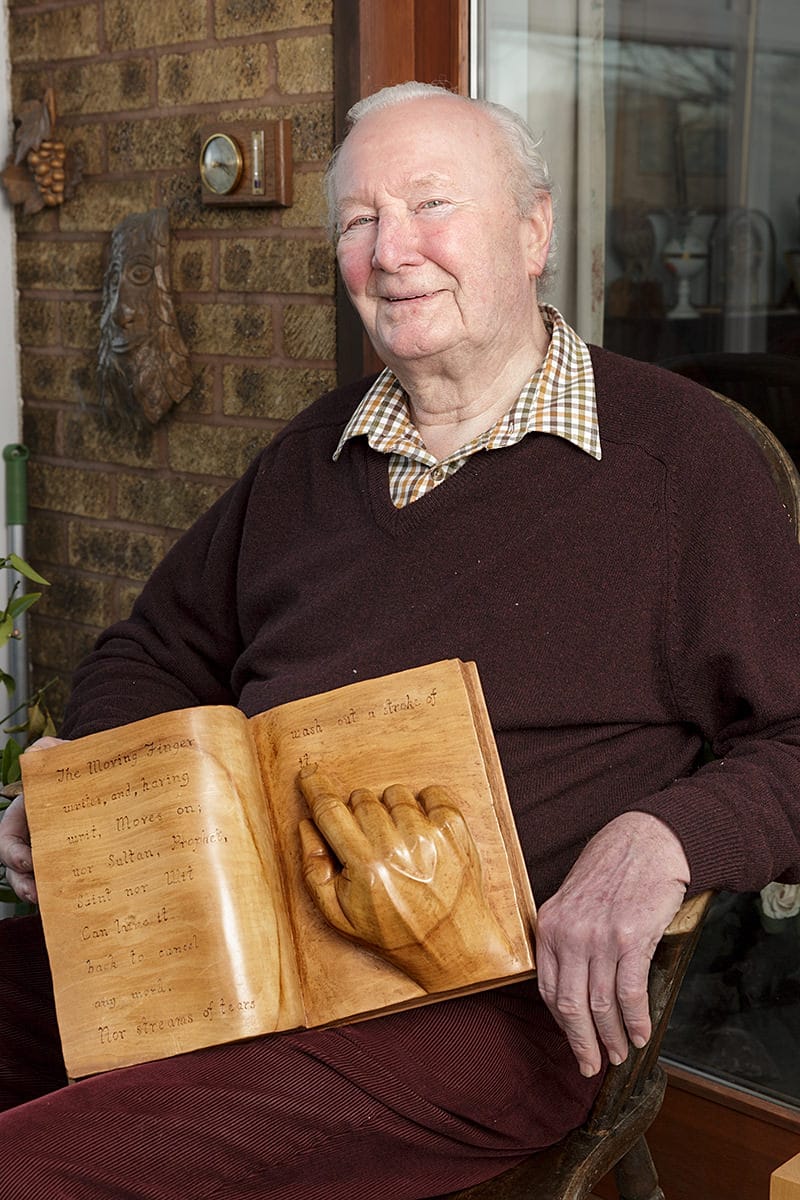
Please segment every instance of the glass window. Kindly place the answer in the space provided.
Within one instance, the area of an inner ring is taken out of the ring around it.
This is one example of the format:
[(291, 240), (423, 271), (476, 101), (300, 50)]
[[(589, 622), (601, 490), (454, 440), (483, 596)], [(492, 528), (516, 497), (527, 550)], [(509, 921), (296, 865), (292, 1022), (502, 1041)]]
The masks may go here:
[[(796, 0), (562, 0), (479, 0), (472, 7), (473, 91), (519, 111), (539, 134), (556, 182), (559, 226), (558, 275), (550, 298), (587, 340), (681, 371), (738, 400), (764, 419), (800, 463), (800, 39)], [(794, 1106), (800, 1106), (800, 889), (773, 884), (763, 894), (723, 895), (715, 901), (666, 1041), (666, 1055), (686, 1066)]]
[(540, 134), (558, 186), (559, 272), (550, 298), (587, 340), (694, 375), (744, 403), (770, 425), (795, 458), (800, 461), (800, 195), (800, 25), (796, 0), (575, 0), (552, 5), (545, 0), (482, 0), (473, 9), (474, 91), (518, 110)]

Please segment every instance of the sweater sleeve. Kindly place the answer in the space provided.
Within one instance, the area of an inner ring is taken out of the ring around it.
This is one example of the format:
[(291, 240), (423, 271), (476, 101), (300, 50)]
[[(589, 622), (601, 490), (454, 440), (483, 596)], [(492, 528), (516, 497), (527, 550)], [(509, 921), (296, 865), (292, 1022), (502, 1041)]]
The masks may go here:
[(231, 670), (243, 647), (237, 612), (237, 582), (241, 536), (253, 485), (262, 463), (259, 457), (241, 479), (180, 538), (149, 578), (129, 617), (106, 630), (77, 669), (60, 734), (67, 739), (122, 725), (154, 714), (195, 705), (236, 703), (231, 686)]
[(722, 422), (709, 411), (700, 415), (701, 425), (682, 444), (693, 448), (667, 470), (668, 568), (666, 647), (674, 703), (679, 717), (702, 730), (714, 759), (692, 775), (679, 779), (640, 807), (663, 818), (681, 838), (691, 867), (693, 889), (756, 890), (772, 879), (800, 880), (800, 546), (761, 455), (752, 439), (724, 415)]

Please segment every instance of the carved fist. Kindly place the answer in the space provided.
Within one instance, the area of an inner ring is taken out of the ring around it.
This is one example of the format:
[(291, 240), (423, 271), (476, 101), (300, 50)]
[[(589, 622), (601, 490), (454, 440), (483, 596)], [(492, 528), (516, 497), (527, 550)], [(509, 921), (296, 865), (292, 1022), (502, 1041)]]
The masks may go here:
[(456, 801), (444, 787), (432, 785), (420, 791), (418, 798), (404, 785), (386, 787), (381, 798), (366, 788), (355, 789), (347, 801), (339, 795), (333, 781), (316, 766), (302, 770), (297, 780), (314, 818), (300, 823), (305, 882), (321, 914), (342, 934), (377, 951), (429, 991), (500, 977), (512, 969), (515, 961), (484, 896), (478, 853)]

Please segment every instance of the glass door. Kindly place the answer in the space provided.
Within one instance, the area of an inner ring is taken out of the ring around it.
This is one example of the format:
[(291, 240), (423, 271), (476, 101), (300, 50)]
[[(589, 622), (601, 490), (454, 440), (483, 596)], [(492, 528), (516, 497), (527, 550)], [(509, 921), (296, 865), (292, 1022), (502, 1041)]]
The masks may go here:
[(579, 332), (625, 353), (657, 362), (707, 352), (768, 352), (800, 356), (800, 166), (800, 10), (794, 0), (578, 0), (553, 5), (545, 0), (485, 0), (473, 6), (473, 91), (519, 110), (542, 137), (561, 194), (561, 260), (566, 269), (555, 298), (574, 321), (587, 309), (572, 262), (588, 254), (589, 276), (598, 266), (598, 253), (580, 206), (588, 194), (603, 210), (605, 230), (601, 264), (604, 285), (593, 326)]
[[(472, 91), (518, 110), (542, 139), (557, 184), (559, 235), (557, 284), (550, 298), (585, 338), (628, 355), (666, 365), (737, 398), (764, 420), (800, 462), (800, 5), (797, 0), (541, 0), (481, 0), (472, 7)], [(677, 1063), (800, 1109), (800, 887), (774, 883), (761, 893), (717, 899), (667, 1037), (667, 1052)]]

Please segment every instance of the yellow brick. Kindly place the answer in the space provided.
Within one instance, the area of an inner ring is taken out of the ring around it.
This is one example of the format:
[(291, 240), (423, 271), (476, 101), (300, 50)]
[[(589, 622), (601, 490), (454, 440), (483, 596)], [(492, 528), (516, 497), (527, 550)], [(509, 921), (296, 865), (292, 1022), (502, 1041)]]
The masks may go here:
[(285, 421), (296, 415), (321, 395), (335, 386), (336, 371), (316, 368), (290, 368), (273, 366), (238, 365), (225, 367), (223, 371), (224, 413), (233, 416), (258, 416)]
[(99, 414), (93, 411), (67, 415), (63, 423), (63, 454), (69, 461), (124, 465), (132, 467), (145, 467), (154, 465), (156, 450), (152, 432), (146, 429), (140, 436), (118, 435), (104, 424)]
[(221, 253), (220, 278), (220, 289), (249, 292), (334, 294), (335, 266), (332, 248), (326, 241), (267, 237), (257, 238), (237, 238), (226, 241)]
[(293, 204), (280, 212), (281, 225), (285, 228), (327, 228), (327, 208), (324, 195), (322, 172), (315, 171), (310, 173), (295, 173), (293, 179)]
[(78, 403), (92, 386), (94, 373), (94, 357), (85, 354), (73, 355), (62, 354), (46, 355), (26, 351), (21, 357), (21, 387), (25, 403), (36, 399), (61, 403)]
[(335, 318), (335, 309), (328, 306), (290, 304), (286, 306), (284, 318), (284, 346), (287, 354), (292, 358), (318, 360), (333, 359), (336, 353)]
[(91, 301), (86, 300), (62, 301), (59, 306), (61, 323), (62, 343), (66, 347), (96, 351), (99, 340), (99, 327), (101, 303), (98, 299)]
[(255, 43), (248, 45), (228, 46), (182, 54), (165, 54), (158, 61), (158, 91), (160, 103), (183, 105), (227, 101), (232, 95), (240, 99), (255, 99), (265, 94), (273, 83), (268, 50), (264, 43)]
[(95, 62), (88, 65), (76, 64), (57, 69), (54, 73), (54, 85), (59, 113), (65, 115), (91, 113), (112, 113), (117, 111), (146, 107), (151, 101), (152, 63), (144, 58), (102, 62)]
[[(91, 578), (79, 572), (62, 568), (55, 571), (50, 570), (48, 576), (50, 586), (44, 593), (36, 611), (36, 616), (61, 617), (69, 621), (79, 620), (83, 623), (101, 628), (107, 624), (113, 592), (112, 581)], [(34, 548), (32, 544), (31, 559), (35, 557)]]
[(171, 242), (171, 275), (173, 287), (178, 291), (201, 292), (210, 291), (212, 283), (212, 246), (210, 240), (191, 239), (179, 240), (173, 235)]
[(332, 0), (217, 0), (214, 33), (219, 38), (280, 31), (314, 25), (331, 24), (333, 17)]
[(18, 335), (21, 344), (27, 347), (54, 345), (57, 341), (59, 308), (57, 302), (41, 300), (23, 296), (18, 303)]
[(68, 156), (80, 161), (81, 171), (84, 176), (101, 173), (106, 170), (105, 147), (105, 129), (101, 124), (88, 123), (84, 124), (57, 124), (57, 131), (65, 143)]
[(110, 515), (111, 497), (111, 481), (108, 473), (40, 463), (33, 461), (29, 469), (29, 497), (31, 506), (60, 512), (100, 518)]
[(244, 305), (215, 303), (193, 304), (183, 303), (181, 307), (181, 328), (190, 351), (206, 354), (267, 357), (272, 351), (272, 316), (270, 308), (263, 304)]
[(206, 7), (202, 0), (134, 0), (105, 0), (104, 9), (105, 27), (110, 49), (115, 51), (153, 46), (160, 46), (189, 41), (202, 40), (207, 36)]
[(330, 92), (333, 88), (333, 43), (330, 35), (319, 35), (312, 37), (299, 37), (288, 39), (280, 39), (277, 43), (278, 67), (278, 85), (281, 92), (287, 94)]
[(122, 519), (180, 530), (188, 528), (220, 496), (224, 485), (205, 484), (172, 477), (167, 479), (144, 475), (124, 475), (117, 480), (117, 513)]
[(115, 529), (106, 524), (94, 524), (77, 520), (70, 522), (68, 534), (68, 551), (69, 565), (100, 574), (145, 580), (163, 556), (163, 542), (160, 537), (135, 531)]
[(66, 7), (38, 13), (20, 12), (11, 7), (9, 18), (10, 57), (13, 63), (19, 63), (68, 58), (78, 58), (96, 55), (99, 51), (97, 32), (98, 22), (96, 4), (87, 4), (73, 7)]
[(20, 288), (39, 288), (73, 290), (86, 290), (99, 289), (102, 283), (103, 261), (103, 246), (96, 242), (64, 242), (20, 241), (17, 246), (17, 280)]
[(194, 167), (198, 157), (196, 148), (198, 119), (196, 114), (182, 116), (120, 120), (110, 127), (108, 135), (109, 167), (112, 172), (139, 171), (148, 171)]
[(181, 422), (174, 424), (169, 431), (169, 461), (173, 470), (228, 479), (238, 478), (258, 451), (269, 441), (270, 433), (263, 429), (228, 425), (222, 426), (199, 425)]
[[(61, 231), (70, 232), (109, 231), (129, 214), (145, 212), (155, 206), (156, 194), (154, 181), (150, 179), (132, 181), (116, 180), (97, 181), (89, 179), (82, 182), (74, 197), (63, 205), (60, 215)], [(101, 281), (95, 286), (101, 286)]]

